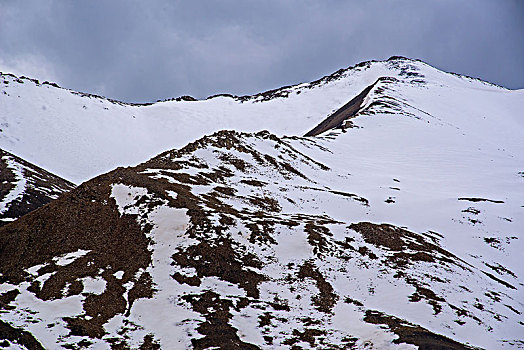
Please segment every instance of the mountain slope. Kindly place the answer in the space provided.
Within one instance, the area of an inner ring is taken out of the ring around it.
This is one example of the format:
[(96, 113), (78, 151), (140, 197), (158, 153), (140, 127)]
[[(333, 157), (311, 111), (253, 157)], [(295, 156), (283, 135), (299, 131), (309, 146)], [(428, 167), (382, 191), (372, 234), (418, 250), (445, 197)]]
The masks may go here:
[[(483, 90), (510, 96), (513, 92), (475, 80), (442, 72), (422, 62), (397, 57), (383, 62), (367, 62), (337, 72), (318, 81), (284, 88), (252, 96), (238, 97), (220, 96), (201, 101), (168, 101), (147, 105), (130, 105), (87, 94), (78, 93), (56, 87), (49, 83), (40, 83), (34, 80), (3, 74), (0, 83), (0, 147), (69, 180), (78, 183), (119, 166), (136, 165), (165, 150), (180, 147), (207, 134), (223, 129), (234, 129), (239, 131), (254, 132), (266, 129), (278, 135), (302, 135), (381, 77), (393, 77), (405, 82), (411, 82), (414, 89), (419, 89), (425, 81), (461, 87), (472, 91)], [(517, 107), (522, 108), (521, 98)]]
[[(52, 136), (38, 136), (33, 143), (23, 143), (31, 109), (39, 103), (37, 98), (7, 108), (10, 125), (1, 142), (31, 150), (50, 163), (53, 147), (65, 157), (54, 165), (63, 169), (69, 159), (85, 176), (89, 163), (96, 172), (111, 164), (131, 163), (157, 149), (193, 140), (180, 149), (167, 151), (137, 166), (117, 169), (86, 182), (42, 208), (0, 228), (0, 336), (5, 346), (32, 348), (100, 348), (343, 349), (523, 348), (524, 317), (523, 280), (524, 176), (524, 91), (511, 91), (476, 80), (444, 73), (417, 61), (397, 58), (384, 62), (365, 63), (317, 83), (283, 89), (251, 97), (219, 97), (204, 101), (170, 101), (147, 106), (134, 106), (73, 94), (77, 102), (91, 101), (83, 115), (69, 103), (70, 92), (49, 87), (63, 102), (63, 110), (55, 113), (57, 125), (46, 112), (36, 121), (56, 133), (46, 152), (37, 149)], [(276, 133), (223, 131), (194, 140), (195, 135), (229, 125), (237, 129), (258, 129), (267, 125)], [(25, 80), (9, 87), (9, 105), (14, 91), (37, 90), (43, 87)], [(93, 111), (98, 104), (114, 110), (105, 119)], [(131, 110), (141, 122), (135, 126), (127, 119)], [(62, 137), (70, 133), (78, 142)], [(140, 134), (137, 125), (148, 129)]]
[[(496, 156), (497, 162), (507, 162), (506, 167), (487, 169), (487, 174), (478, 178), (472, 176), (479, 168), (459, 167), (460, 172), (444, 159), (452, 155), (441, 148), (443, 141), (433, 146), (431, 169), (382, 156), (366, 163), (355, 147), (360, 133), (377, 140), (382, 132), (372, 129), (371, 120), (390, 128), (395, 122), (415, 133), (429, 127), (425, 121), (400, 115), (376, 114), (355, 119), (361, 126), (332, 138), (279, 138), (267, 132), (247, 135), (227, 130), (199, 140), (179, 150), (166, 152), (135, 168), (121, 168), (87, 182), (38, 211), (25, 216), (0, 230), (0, 271), (2, 275), (3, 324), (15, 332), (29, 332), (43, 347), (100, 346), (143, 348), (279, 348), (436, 348), (465, 349), (469, 345), (490, 348), (522, 346), (522, 267), (517, 253), (522, 249), (521, 230), (524, 219), (522, 177), (505, 172), (515, 160)], [(430, 171), (444, 190), (432, 188), (425, 172)], [(455, 129), (437, 124), (430, 131)], [(488, 181), (489, 192), (482, 191), (478, 184)], [(472, 177), (470, 182), (455, 181), (457, 176)], [(422, 146), (417, 137), (410, 142)]]
[(0, 226), (16, 219), (40, 207), (57, 198), (63, 193), (69, 191), (74, 188), (73, 184), (23, 160), (5, 151), (0, 150)]

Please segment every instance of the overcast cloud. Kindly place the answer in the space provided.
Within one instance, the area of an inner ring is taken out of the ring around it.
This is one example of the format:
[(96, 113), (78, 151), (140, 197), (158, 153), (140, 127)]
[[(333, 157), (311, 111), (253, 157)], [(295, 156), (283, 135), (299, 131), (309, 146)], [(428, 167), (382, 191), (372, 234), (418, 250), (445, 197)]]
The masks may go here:
[(219, 1), (102, 1), (0, 0), (0, 70), (56, 82), (63, 87), (98, 94), (128, 102), (145, 102), (185, 95), (201, 98), (217, 93), (250, 94), (286, 85), (313, 80), (339, 69), (367, 60), (382, 60), (396, 54), (421, 59), (441, 69), (474, 76), (511, 88), (524, 88), (524, 0), (421, 0), (311, 1), (306, 0), (274, 1), (225, 0)]

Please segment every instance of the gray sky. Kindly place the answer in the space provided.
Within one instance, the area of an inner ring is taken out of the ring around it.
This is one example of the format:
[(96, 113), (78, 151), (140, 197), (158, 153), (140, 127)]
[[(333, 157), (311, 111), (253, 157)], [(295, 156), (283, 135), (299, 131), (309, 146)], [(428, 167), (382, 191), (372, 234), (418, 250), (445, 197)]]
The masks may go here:
[(513, 89), (524, 88), (524, 0), (379, 0), (345, 1), (325, 0), (253, 1), (247, 0), (167, 1), (102, 1), (0, 0), (0, 70), (56, 82), (63, 87), (98, 94), (128, 102), (146, 102), (185, 95), (203, 98), (216, 93), (250, 94), (286, 85), (310, 81), (365, 60), (381, 60), (396, 55), (421, 59), (441, 69), (478, 77)]

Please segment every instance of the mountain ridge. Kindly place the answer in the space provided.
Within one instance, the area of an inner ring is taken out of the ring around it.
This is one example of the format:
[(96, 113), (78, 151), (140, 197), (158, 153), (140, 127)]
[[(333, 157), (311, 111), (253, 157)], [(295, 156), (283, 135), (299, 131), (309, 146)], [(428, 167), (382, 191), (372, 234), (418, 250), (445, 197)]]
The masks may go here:
[[(344, 73), (353, 69), (366, 66), (373, 63), (391, 61), (404, 60), (422, 63), (435, 68), (421, 59), (417, 59), (400, 56), (392, 56), (387, 59), (382, 61), (376, 60), (370, 60), (361, 62), (345, 68), (341, 68), (331, 74), (325, 75), (318, 79), (308, 82), (282, 86), (272, 89), (250, 95), (236, 95), (225, 92), (213, 94), (201, 99), (197, 99), (190, 95), (185, 95), (148, 102), (139, 103), (137, 102), (128, 102), (115, 99), (104, 96), (86, 92), (77, 91), (69, 88), (63, 87), (54, 82), (46, 81), (40, 82), (40, 80), (23, 75), (19, 76), (9, 72), (4, 72), (0, 71), (0, 76), (8, 76), (16, 79), (27, 80), (39, 85), (46, 85), (65, 90), (77, 95), (105, 100), (116, 104), (134, 106), (149, 106), (157, 103), (175, 101), (203, 101), (218, 97), (229, 97), (238, 100), (242, 102), (251, 100), (266, 96), (274, 96), (288, 89), (304, 86), (312, 87), (329, 81), (335, 79)], [(478, 77), (475, 77), (453, 72), (444, 71), (442, 72), (475, 81), (500, 88), (510, 90), (503, 86), (491, 82)]]
[[(362, 65), (314, 88), (289, 88), (242, 102), (224, 96), (202, 101), (174, 101), (139, 107), (114, 104), (27, 84), (3, 84), (0, 143), (36, 156), (64, 172), (67, 165), (83, 174), (99, 174), (52, 202), (0, 228), (0, 337), (6, 347), (137, 349), (179, 348), (260, 349), (421, 349), (522, 348), (524, 268), (520, 261), (524, 220), (524, 148), (523, 91), (512, 91), (453, 76), (416, 61), (395, 60)], [(300, 137), (318, 123), (328, 125), (313, 136)]]
[[(339, 71), (327, 79), (278, 90), (244, 102), (226, 97), (217, 97), (209, 100), (191, 101), (171, 101), (144, 106), (118, 105), (108, 101), (71, 94), (66, 90), (56, 89), (48, 85), (36, 86), (34, 82), (23, 84), (4, 78), (0, 100), (4, 113), (0, 118), (0, 147), (21, 157), (62, 177), (78, 183), (117, 167), (140, 163), (167, 149), (178, 148), (191, 141), (221, 129), (236, 129), (240, 131), (253, 132), (268, 129), (277, 135), (302, 135), (337, 110), (380, 77), (395, 77), (401, 82), (410, 83), (414, 89), (424, 84), (436, 88), (444, 82), (451, 88), (459, 87), (504, 92), (508, 94), (518, 94), (522, 92), (508, 90), (444, 73), (418, 61), (397, 59), (390, 61), (366, 62), (348, 69)], [(64, 161), (53, 158), (49, 154), (60, 154)], [(417, 75), (428, 75), (424, 79)]]

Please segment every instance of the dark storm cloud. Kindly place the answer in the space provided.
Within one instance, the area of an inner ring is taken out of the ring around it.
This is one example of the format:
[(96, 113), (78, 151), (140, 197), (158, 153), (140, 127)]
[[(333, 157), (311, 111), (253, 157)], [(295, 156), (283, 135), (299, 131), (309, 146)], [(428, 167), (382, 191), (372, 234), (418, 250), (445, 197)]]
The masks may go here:
[(385, 59), (395, 54), (421, 59), (439, 68), (478, 77), (512, 88), (524, 88), (524, 3), (520, 0), (459, 1), (455, 0), (328, 1), (146, 1), (0, 1), (0, 70), (56, 81), (61, 85), (72, 89), (101, 94), (125, 101), (142, 102), (188, 94), (201, 98), (220, 92), (248, 94), (284, 85), (308, 81), (364, 60)]

